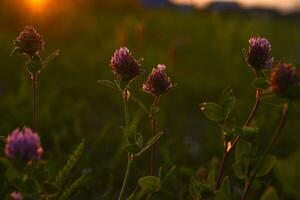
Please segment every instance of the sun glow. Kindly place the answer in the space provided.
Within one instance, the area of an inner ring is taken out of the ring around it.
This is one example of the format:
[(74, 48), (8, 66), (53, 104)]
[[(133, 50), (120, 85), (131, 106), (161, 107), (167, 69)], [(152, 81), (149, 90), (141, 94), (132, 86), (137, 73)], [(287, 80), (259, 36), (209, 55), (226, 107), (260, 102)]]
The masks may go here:
[(34, 11), (42, 11), (44, 9), (47, 2), (47, 0), (30, 0), (31, 6), (32, 7)]

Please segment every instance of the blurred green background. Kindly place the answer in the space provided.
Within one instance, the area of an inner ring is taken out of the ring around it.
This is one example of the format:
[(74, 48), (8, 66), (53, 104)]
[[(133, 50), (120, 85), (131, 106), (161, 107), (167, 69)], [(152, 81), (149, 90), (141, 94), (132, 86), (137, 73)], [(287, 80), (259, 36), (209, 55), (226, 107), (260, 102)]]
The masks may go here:
[[(56, 166), (61, 166), (82, 138), (86, 138), (88, 143), (86, 151), (77, 169), (79, 174), (82, 169), (91, 169), (93, 179), (74, 195), (73, 199), (114, 199), (121, 186), (126, 164), (126, 156), (122, 149), (122, 135), (119, 126), (124, 123), (121, 100), (118, 94), (100, 85), (96, 81), (100, 79), (113, 79), (109, 66), (110, 58), (115, 49), (121, 46), (126, 46), (131, 50), (136, 58), (144, 58), (143, 67), (146, 71), (134, 84), (134, 94), (149, 105), (153, 102), (153, 97), (141, 92), (141, 85), (153, 67), (161, 63), (165, 64), (172, 80), (178, 84), (176, 89), (161, 98), (161, 111), (159, 115), (159, 129), (166, 133), (159, 142), (159, 164), (166, 168), (177, 165), (175, 172), (156, 199), (182, 199), (186, 197), (189, 178), (203, 167), (210, 168), (215, 159), (220, 159), (223, 151), (221, 136), (217, 126), (205, 118), (200, 112), (198, 104), (206, 100), (217, 101), (222, 90), (229, 85), (233, 88), (238, 99), (236, 112), (238, 117), (238, 123), (242, 124), (247, 117), (255, 100), (255, 90), (252, 85), (253, 75), (244, 60), (242, 49), (247, 48), (249, 36), (265, 36), (272, 42), (272, 53), (276, 61), (285, 61), (300, 66), (300, 18), (272, 17), (266, 15), (205, 13), (199, 11), (179, 12), (169, 9), (148, 9), (139, 5), (134, 1), (76, 1), (57, 2), (38, 12), (33, 12), (16, 1), (2, 1), (0, 11), (0, 135), (7, 136), (15, 127), (31, 126), (31, 82), (25, 68), (25, 58), (21, 56), (10, 56), (10, 52), (13, 48), (12, 42), (26, 25), (34, 25), (43, 36), (47, 47), (41, 56), (45, 57), (58, 48), (62, 54), (53, 61), (39, 78), (39, 113), (38, 128), (45, 151), (44, 158), (52, 160)], [(289, 114), (287, 124), (274, 152), (278, 156), (284, 158), (297, 149), (299, 144), (299, 106), (294, 105)], [(268, 141), (278, 122), (280, 107), (262, 103), (254, 122), (260, 129), (259, 141), (264, 144)], [(150, 124), (142, 111), (132, 102), (130, 108), (131, 119), (139, 123), (138, 128), (146, 138), (150, 137)], [(147, 174), (147, 155), (136, 162), (127, 192), (133, 191), (137, 184), (137, 178)], [(275, 177), (271, 175), (253, 185), (258, 197), (261, 193), (264, 185), (275, 184), (286, 199), (298, 199), (285, 193)], [(229, 161), (226, 174), (233, 174)], [(237, 180), (232, 181), (237, 185), (242, 184)]]

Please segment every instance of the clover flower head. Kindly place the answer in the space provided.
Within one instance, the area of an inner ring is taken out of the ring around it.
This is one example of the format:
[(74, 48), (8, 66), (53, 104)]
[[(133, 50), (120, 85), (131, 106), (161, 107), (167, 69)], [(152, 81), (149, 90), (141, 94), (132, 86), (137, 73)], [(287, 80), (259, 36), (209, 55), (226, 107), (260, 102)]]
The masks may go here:
[(21, 193), (16, 191), (15, 191), (10, 194), (10, 195), (13, 200), (23, 200), (23, 197)]
[(170, 77), (167, 76), (166, 70), (166, 66), (161, 64), (160, 64), (156, 66), (158, 67), (153, 68), (153, 69), (145, 83), (143, 85), (143, 90), (144, 92), (152, 94), (156, 96), (160, 95), (167, 92), (174, 87), (174, 86), (170, 78)]
[(273, 69), (271, 73), (271, 79), (270, 77), (271, 86), (271, 90), (276, 93), (280, 96), (288, 98), (296, 98), (299, 96), (298, 91), (294, 90), (297, 88), (300, 88), (300, 77), (296, 69), (292, 64), (280, 63), (279, 62)]
[(115, 51), (111, 59), (111, 61), (110, 66), (115, 78), (120, 81), (125, 81), (123, 82), (128, 83), (142, 72), (141, 67), (138, 61), (134, 58), (129, 50), (125, 47), (121, 47)]
[(9, 159), (14, 159), (16, 158), (26, 162), (34, 160), (39, 160), (41, 157), (43, 153), (43, 149), (40, 143), (40, 139), (37, 133), (35, 133), (29, 128), (25, 128), (21, 131), (17, 128), (8, 136), (6, 140), (5, 153), (6, 157), (11, 158)]
[(251, 37), (249, 40), (249, 48), (246, 56), (247, 62), (250, 66), (256, 69), (258, 69), (271, 68), (273, 63), (273, 58), (270, 58), (271, 46), (270, 42), (265, 38), (261, 37)]

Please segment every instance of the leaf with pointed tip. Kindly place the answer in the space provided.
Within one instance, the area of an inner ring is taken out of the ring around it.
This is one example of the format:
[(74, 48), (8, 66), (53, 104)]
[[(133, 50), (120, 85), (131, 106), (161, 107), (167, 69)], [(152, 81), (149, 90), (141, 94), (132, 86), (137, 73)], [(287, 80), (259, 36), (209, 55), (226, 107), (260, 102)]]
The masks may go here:
[(42, 64), (44, 69), (55, 57), (59, 56), (60, 52), (60, 50), (57, 50), (55, 51), (51, 54), (44, 60)]
[(104, 86), (111, 88), (115, 90), (119, 90), (117, 86), (116, 87), (116, 83), (108, 80), (98, 80), (97, 83), (99, 83)]
[(257, 78), (253, 83), (253, 86), (258, 89), (265, 89), (269, 87), (270, 85), (268, 81), (263, 77), (261, 77)]
[(232, 111), (234, 108), (236, 103), (236, 99), (234, 95), (233, 91), (231, 87), (228, 87), (224, 89), (221, 96), (220, 101), (220, 105), (223, 106), (223, 107), (225, 111), (226, 115), (229, 115)]
[[(277, 160), (275, 156), (267, 156), (264, 161), (260, 168), (259, 167), (258, 171), (255, 176), (257, 178), (262, 177), (268, 174), (274, 167), (276, 163), (276, 159)], [(255, 160), (256, 163), (260, 162), (262, 158), (259, 158)]]
[(205, 102), (200, 104), (200, 108), (204, 115), (209, 119), (213, 121), (219, 122), (224, 120), (225, 118), (225, 112), (222, 106), (216, 103), (212, 102)]
[(140, 186), (142, 189), (143, 190), (148, 193), (155, 192), (157, 192), (161, 190), (161, 186), (160, 179), (158, 177), (152, 176), (145, 176), (141, 178), (140, 178), (138, 182)]

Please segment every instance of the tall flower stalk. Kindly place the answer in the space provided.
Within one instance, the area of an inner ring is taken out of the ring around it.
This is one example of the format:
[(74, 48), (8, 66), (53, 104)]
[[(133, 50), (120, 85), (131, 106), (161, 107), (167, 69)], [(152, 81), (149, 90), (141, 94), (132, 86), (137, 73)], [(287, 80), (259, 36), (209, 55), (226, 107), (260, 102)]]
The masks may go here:
[[(271, 46), (270, 42), (266, 39), (261, 37), (253, 37), (249, 39), (249, 47), (247, 52), (245, 52), (245, 57), (247, 64), (251, 67), (254, 72), (256, 80), (260, 78), (263, 74), (263, 70), (271, 68), (273, 63), (273, 58), (270, 58)], [(226, 160), (240, 139), (240, 136), (236, 136), (233, 140), (229, 142), (225, 142), (224, 154), (220, 163), (217, 174), (216, 180), (216, 184), (215, 186), (216, 190), (219, 190), (221, 184)], [(249, 126), (260, 104), (261, 101), (262, 89), (257, 87), (256, 92), (256, 101), (248, 117), (243, 126), (244, 129)]]
[(132, 55), (129, 50), (125, 47), (121, 47), (115, 51), (111, 59), (110, 66), (112, 72), (114, 76), (115, 81), (112, 83), (108, 81), (101, 81), (99, 82), (108, 85), (116, 89), (119, 91), (122, 99), (124, 111), (125, 126), (121, 128), (125, 136), (126, 141), (126, 145), (124, 146), (124, 150), (127, 151), (127, 166), (122, 185), (118, 198), (118, 200), (122, 200), (125, 193), (126, 188), (129, 178), (130, 173), (133, 163), (135, 157), (135, 153), (139, 153), (139, 147), (137, 143), (136, 138), (140, 136), (136, 131), (135, 127), (130, 126), (129, 112), (128, 107), (128, 102), (130, 99), (130, 92), (129, 87), (131, 82), (142, 72), (140, 64)]
[(59, 55), (59, 51), (58, 50), (54, 52), (44, 60), (39, 56), (44, 49), (44, 45), (45, 43), (41, 35), (37, 32), (35, 28), (31, 26), (26, 26), (14, 42), (14, 48), (11, 55), (18, 53), (25, 55), (28, 59), (26, 63), (26, 67), (31, 79), (32, 83), (33, 92), (32, 99), (32, 126), (33, 130), (37, 130), (38, 114), (38, 76), (53, 58)]
[(279, 124), (277, 129), (266, 149), (264, 153), (262, 158), (254, 170), (250, 175), (249, 179), (245, 181), (245, 186), (240, 200), (246, 200), (248, 196), (249, 191), (256, 176), (266, 159), (269, 154), (273, 148), (285, 125), (287, 115), (289, 107), (289, 102), (300, 98), (300, 76), (294, 66), (290, 64), (282, 63), (278, 63), (272, 70), (270, 80), (271, 87), (271, 91), (280, 97), (288, 101), (283, 104)]
[(241, 200), (246, 200), (247, 197), (252, 184), (256, 176), (266, 159), (269, 153), (270, 153), (283, 129), (286, 121), (286, 117), (288, 112), (289, 104), (284, 102), (281, 115), (279, 125), (276, 131), (266, 149), (264, 153), (262, 158), (258, 164), (248, 180), (246, 180), (244, 189), (242, 195)]
[[(145, 83), (143, 85), (143, 91), (147, 93), (152, 94), (154, 97), (154, 103), (152, 108), (152, 112), (150, 114), (151, 123), (152, 131), (152, 137), (155, 137), (157, 133), (156, 127), (157, 125), (157, 119), (155, 115), (156, 112), (159, 111), (159, 104), (161, 95), (167, 92), (173, 88), (174, 86), (171, 80), (167, 75), (166, 70), (166, 66), (161, 64), (160, 64), (156, 66), (158, 67), (153, 68), (153, 69)], [(155, 167), (155, 146), (154, 144), (151, 148), (150, 153), (150, 175), (154, 175)]]

